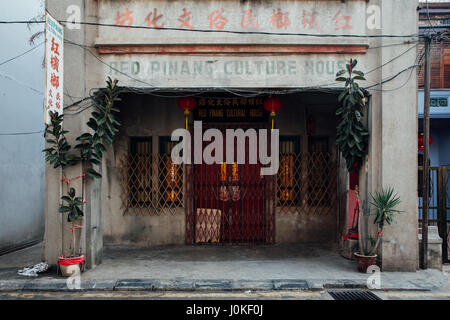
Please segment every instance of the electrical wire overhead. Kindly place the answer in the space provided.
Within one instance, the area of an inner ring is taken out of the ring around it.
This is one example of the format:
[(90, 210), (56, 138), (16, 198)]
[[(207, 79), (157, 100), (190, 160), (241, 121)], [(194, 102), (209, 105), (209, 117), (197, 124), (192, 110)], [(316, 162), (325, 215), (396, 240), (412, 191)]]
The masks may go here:
[[(418, 34), (408, 34), (404, 35), (400, 34), (389, 34), (385, 35), (381, 34), (373, 35), (343, 34), (323, 34), (301, 33), (287, 33), (273, 32), (251, 31), (223, 30), (190, 29), (186, 29), (173, 27), (153, 27), (138, 25), (121, 25), (90, 22), (78, 22), (62, 20), (57, 20), (64, 25), (65, 23), (82, 25), (95, 26), (118, 28), (135, 29), (142, 29), (164, 31), (196, 32), (207, 33), (223, 33), (253, 35), (266, 35), (289, 36), (319, 37), (326, 37), (363, 38), (411, 38), (418, 37)], [(17, 21), (0, 21), (0, 24), (29, 24), (30, 21), (19, 20)], [(45, 21), (35, 21), (32, 23), (45, 23)]]
[(5, 64), (21, 57), (33, 51), (39, 47), (46, 42), (44, 41), (42, 42), (30, 49), (18, 55), (4, 61), (0, 63), (0, 67), (1, 66)]
[(8, 136), (23, 135), (27, 135), (43, 133), (45, 132), (45, 129), (38, 131), (27, 132), (23, 132), (7, 133), (0, 133), (0, 136)]

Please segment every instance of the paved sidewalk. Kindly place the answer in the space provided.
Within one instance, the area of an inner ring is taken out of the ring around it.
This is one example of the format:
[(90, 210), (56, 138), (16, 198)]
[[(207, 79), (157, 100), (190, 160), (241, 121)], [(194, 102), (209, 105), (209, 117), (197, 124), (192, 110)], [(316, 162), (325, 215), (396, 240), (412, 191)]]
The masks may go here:
[[(355, 262), (341, 257), (335, 248), (300, 244), (260, 246), (251, 247), (245, 246), (165, 246), (146, 248), (122, 247), (105, 247), (103, 263), (99, 266), (82, 274), (80, 284), (82, 290), (135, 291), (219, 291), (318, 290), (350, 288), (367, 288), (367, 280), (370, 275), (357, 273)], [(30, 278), (17, 275), (17, 270), (40, 262), (42, 246), (38, 245), (33, 247), (14, 252), (0, 257), (0, 291), (65, 291), (70, 290), (67, 284), (67, 279), (57, 275), (54, 271), (40, 274), (38, 278)], [(382, 272), (380, 276), (382, 290), (415, 291), (433, 291), (446, 295), (450, 288), (448, 276), (443, 272), (431, 269), (412, 272)]]

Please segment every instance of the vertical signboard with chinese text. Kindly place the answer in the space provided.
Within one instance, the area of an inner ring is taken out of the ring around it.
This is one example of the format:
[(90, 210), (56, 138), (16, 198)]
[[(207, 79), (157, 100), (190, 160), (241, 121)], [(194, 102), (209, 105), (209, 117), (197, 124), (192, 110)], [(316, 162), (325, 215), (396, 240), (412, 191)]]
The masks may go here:
[(46, 43), (45, 58), (46, 78), (45, 101), (45, 123), (48, 124), (50, 123), (49, 111), (56, 112), (63, 114), (63, 59), (64, 37), (63, 27), (59, 24), (57, 20), (47, 13), (46, 14)]

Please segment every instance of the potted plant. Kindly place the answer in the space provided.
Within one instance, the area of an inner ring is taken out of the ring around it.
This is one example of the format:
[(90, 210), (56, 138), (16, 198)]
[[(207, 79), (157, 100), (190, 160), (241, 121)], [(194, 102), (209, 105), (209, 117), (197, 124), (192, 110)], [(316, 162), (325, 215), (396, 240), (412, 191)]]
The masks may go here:
[[(46, 161), (55, 168), (60, 168), (60, 202), (58, 211), (62, 214), (67, 214), (67, 220), (71, 225), (72, 236), (69, 254), (61, 254), (58, 258), (58, 264), (63, 276), (70, 276), (84, 266), (85, 260), (81, 246), (81, 231), (77, 233), (77, 229), (82, 229), (85, 203), (86, 178), (99, 179), (102, 175), (93, 168), (94, 164), (101, 168), (101, 161), (103, 153), (106, 149), (105, 144), (111, 146), (120, 126), (117, 116), (120, 111), (115, 105), (115, 101), (120, 101), (119, 95), (121, 91), (117, 85), (118, 80), (107, 79), (107, 87), (92, 98), (94, 110), (86, 125), (93, 131), (83, 133), (75, 139), (77, 143), (73, 149), (66, 138), (68, 131), (63, 129), (63, 115), (56, 112), (49, 111), (50, 123), (46, 129), (46, 140), (48, 147), (43, 150), (46, 155)], [(66, 167), (81, 164), (82, 175), (69, 179), (66, 174)], [(71, 180), (81, 178), (81, 197), (77, 197), (75, 188), (71, 187)], [(63, 195), (63, 189), (66, 189), (66, 195)], [(63, 188), (65, 182), (67, 187)]]
[(377, 250), (381, 240), (383, 230), (386, 224), (390, 225), (393, 220), (393, 216), (397, 213), (401, 213), (402, 211), (395, 209), (400, 203), (400, 199), (397, 194), (394, 194), (394, 189), (390, 187), (386, 189), (382, 188), (380, 192), (376, 191), (375, 195), (370, 194), (371, 198), (370, 204), (374, 207), (375, 211), (374, 223), (377, 227), (377, 234), (376, 239), (368, 234), (369, 225), (367, 225), (363, 228), (362, 224), (368, 220), (363, 217), (363, 210), (360, 210), (358, 227), (359, 239), (359, 253), (354, 253), (357, 264), (358, 271), (366, 273), (368, 267), (372, 265), (376, 265), (377, 257)]
[(76, 250), (76, 230), (82, 228), (82, 223), (76, 224), (82, 220), (84, 214), (80, 207), (83, 205), (83, 201), (81, 197), (76, 197), (76, 191), (72, 186), (68, 192), (68, 196), (62, 196), (60, 199), (66, 203), (59, 208), (59, 213), (68, 213), (67, 220), (71, 225), (72, 238), (70, 247), (71, 251), (69, 255), (63, 255), (59, 256), (58, 262), (62, 275), (68, 277), (75, 273), (78, 274), (84, 265), (84, 255), (81, 254), (81, 246), (77, 245), (79, 250)]

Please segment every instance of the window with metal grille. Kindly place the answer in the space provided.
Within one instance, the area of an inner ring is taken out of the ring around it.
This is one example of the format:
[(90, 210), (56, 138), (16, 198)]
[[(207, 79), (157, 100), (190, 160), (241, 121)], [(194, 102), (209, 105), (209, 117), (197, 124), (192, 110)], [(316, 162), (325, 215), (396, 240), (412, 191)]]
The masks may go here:
[(171, 154), (173, 147), (179, 142), (171, 141), (171, 137), (160, 137), (159, 158), (159, 203), (161, 207), (182, 206), (183, 195), (182, 191), (183, 187), (183, 171), (181, 165), (174, 164), (171, 158)]
[[(312, 157), (309, 162), (308, 189), (308, 194), (316, 194), (321, 196), (308, 199), (308, 204), (315, 206), (328, 206), (330, 203), (330, 195), (327, 191), (327, 187), (330, 183), (330, 169), (328, 165), (329, 161), (329, 137), (316, 137), (310, 136), (308, 139), (308, 149)], [(320, 180), (320, 184), (316, 182)]]
[(300, 136), (280, 136), (280, 167), (278, 177), (278, 186), (277, 194), (278, 206), (295, 206), (299, 204), (301, 196), (300, 191), (301, 187), (300, 166), (301, 164), (299, 155), (300, 151)]
[(122, 159), (120, 174), (121, 176), (121, 191), (122, 208), (124, 208), (124, 213), (135, 214), (160, 214), (165, 212), (176, 213), (178, 208), (183, 206), (183, 166), (174, 164), (171, 159), (171, 152), (176, 142), (170, 141), (170, 137), (159, 137), (159, 153), (152, 153), (152, 140), (148, 137), (130, 138), (130, 151), (128, 155)]
[(300, 152), (300, 137), (280, 137), (280, 167), (277, 178), (276, 194), (277, 198), (277, 206), (280, 213), (317, 214), (331, 214), (336, 211), (337, 201), (336, 187), (337, 177), (337, 169), (335, 155), (328, 150), (329, 146), (329, 137), (308, 137), (308, 152)]

